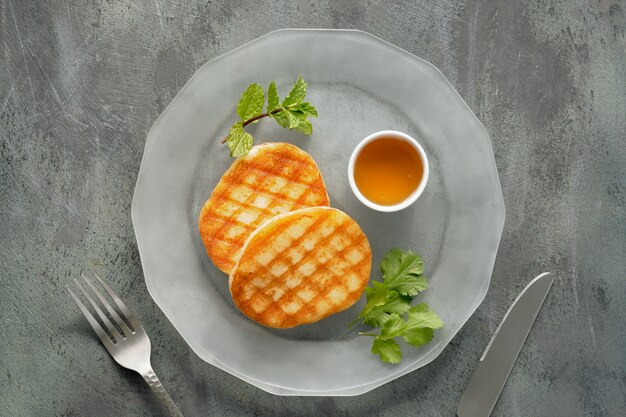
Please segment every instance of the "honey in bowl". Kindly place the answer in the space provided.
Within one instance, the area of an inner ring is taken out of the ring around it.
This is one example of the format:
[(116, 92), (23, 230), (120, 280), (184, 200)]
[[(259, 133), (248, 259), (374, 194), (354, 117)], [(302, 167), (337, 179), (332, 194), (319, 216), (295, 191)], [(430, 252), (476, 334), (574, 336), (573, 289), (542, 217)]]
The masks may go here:
[(381, 137), (366, 144), (357, 156), (354, 165), (354, 179), (357, 187), (363, 196), (373, 203), (384, 206), (393, 206), (404, 201), (418, 188), (424, 177), (424, 164), (417, 150), (407, 141), (393, 137)]

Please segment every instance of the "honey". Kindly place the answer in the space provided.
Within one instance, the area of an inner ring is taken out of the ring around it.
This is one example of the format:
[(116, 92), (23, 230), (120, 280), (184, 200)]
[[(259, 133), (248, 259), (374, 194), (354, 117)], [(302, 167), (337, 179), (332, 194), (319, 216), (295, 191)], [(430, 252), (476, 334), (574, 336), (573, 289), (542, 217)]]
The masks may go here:
[(363, 196), (374, 203), (385, 206), (392, 206), (400, 203), (408, 197), (419, 187), (424, 175), (424, 164), (417, 150), (409, 143), (403, 140), (392, 137), (381, 137), (365, 145), (356, 158), (354, 168), (354, 177), (356, 185)]

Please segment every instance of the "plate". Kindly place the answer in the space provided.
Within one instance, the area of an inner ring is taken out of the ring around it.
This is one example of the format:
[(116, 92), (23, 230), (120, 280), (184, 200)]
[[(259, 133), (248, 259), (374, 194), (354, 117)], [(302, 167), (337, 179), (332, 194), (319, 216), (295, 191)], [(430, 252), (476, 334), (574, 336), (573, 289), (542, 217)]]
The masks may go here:
[[(149, 293), (194, 351), (204, 360), (268, 392), (283, 395), (358, 395), (432, 362), (481, 303), (487, 291), (504, 220), (504, 204), (488, 133), (442, 74), (431, 64), (364, 32), (337, 30), (282, 30), (271, 33), (215, 59), (200, 68), (160, 116), (149, 132), (132, 204), (132, 218)], [(242, 91), (253, 81), (266, 86), (275, 79), (280, 95), (284, 96), (300, 73), (309, 85), (307, 98), (319, 111), (319, 119), (313, 119), (314, 131), (310, 138), (281, 128), (268, 119), (250, 127), (256, 141), (287, 141), (308, 151), (319, 165), (331, 199), (331, 205), (348, 213), (360, 224), (370, 240), (373, 252), (373, 279), (380, 279), (377, 264), (390, 247), (410, 248), (422, 254), (431, 287), (416, 299), (428, 302), (446, 323), (431, 343), (420, 349), (403, 347), (405, 357), (400, 365), (383, 364), (370, 352), (371, 338), (357, 335), (359, 328), (346, 327), (362, 308), (364, 300), (344, 312), (320, 322), (288, 330), (272, 330), (253, 323), (234, 307), (228, 291), (228, 278), (209, 261), (197, 230), (197, 215), (231, 160), (221, 140), (236, 117), (234, 108)], [(430, 180), (421, 198), (409, 208), (397, 213), (378, 213), (362, 205), (349, 189), (347, 169), (351, 152), (360, 140), (372, 132), (387, 129), (400, 130), (416, 138), (424, 147), (430, 162)]]

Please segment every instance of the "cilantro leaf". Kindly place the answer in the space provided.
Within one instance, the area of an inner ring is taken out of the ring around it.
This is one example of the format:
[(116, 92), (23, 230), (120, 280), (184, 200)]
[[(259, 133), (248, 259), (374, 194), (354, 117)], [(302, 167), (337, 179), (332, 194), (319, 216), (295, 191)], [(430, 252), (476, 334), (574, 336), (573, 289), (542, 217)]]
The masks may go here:
[(372, 287), (365, 287), (366, 298), (367, 302), (363, 310), (359, 316), (364, 317), (375, 307), (384, 304), (386, 300), (388, 292), (387, 286), (382, 283), (375, 281), (372, 282)]
[(385, 312), (390, 314), (394, 313), (398, 314), (402, 314), (406, 312), (410, 309), (411, 298), (409, 297), (403, 296), (391, 289), (388, 294), (387, 299), (385, 305), (381, 307)]
[(387, 286), (382, 283), (373, 280), (371, 287), (366, 287), (365, 290), (367, 303), (355, 321), (350, 326), (357, 322), (360, 318), (364, 318), (365, 323), (371, 326), (376, 326), (381, 325), (386, 318), (387, 314), (383, 311), (377, 314), (376, 317), (372, 317), (372, 311), (386, 302), (388, 291)]
[(380, 334), (378, 337), (385, 340), (394, 338), (399, 336), (403, 337), (406, 342), (416, 347), (426, 344), (432, 340), (434, 329), (442, 328), (443, 324), (439, 317), (432, 311), (428, 307), (427, 303), (421, 303), (409, 309), (406, 322), (399, 314), (391, 314), (389, 319), (382, 325)]
[(409, 308), (407, 316), (407, 328), (427, 328), (438, 329), (443, 327), (443, 323), (436, 313), (429, 309), (428, 303), (421, 303)]
[(420, 256), (411, 251), (404, 252), (400, 249), (393, 247), (385, 256), (381, 262), (380, 266), (384, 283), (391, 289), (395, 290), (402, 295), (410, 296), (414, 296), (423, 291), (427, 288), (427, 282), (425, 278), (422, 274), (424, 270), (423, 262)]
[(383, 325), (391, 316), (384, 311), (380, 306), (373, 309), (367, 316), (363, 318), (363, 323), (369, 326), (374, 327), (379, 327)]
[(291, 107), (300, 104), (304, 98), (306, 94), (307, 85), (305, 81), (299, 76), (294, 86), (287, 97), (283, 100), (282, 105), (284, 107)]
[(252, 136), (248, 133), (244, 131), (242, 122), (237, 122), (231, 127), (227, 141), (230, 152), (230, 157), (237, 157), (245, 155), (248, 153), (252, 146), (253, 141)]
[[(408, 297), (402, 296), (395, 291), (387, 289), (386, 285), (374, 281), (373, 284), (385, 288), (385, 298), (383, 302), (375, 306), (372, 306), (367, 312), (363, 311), (364, 323), (370, 326), (375, 327), (381, 326), (393, 313), (401, 315), (409, 310), (411, 299)], [(368, 287), (366, 291), (370, 288)]]
[(378, 355), (382, 361), (394, 364), (400, 363), (402, 359), (402, 353), (400, 347), (396, 341), (392, 339), (384, 340), (377, 337), (374, 341), (372, 345), (371, 352)]
[(265, 95), (263, 87), (257, 83), (254, 83), (249, 85), (242, 95), (237, 106), (237, 112), (242, 122), (261, 114), (265, 99)]
[(414, 295), (427, 288), (427, 282), (423, 274), (424, 268), (420, 256), (411, 251), (405, 251), (395, 248), (387, 253), (381, 262), (381, 271), (383, 275), (383, 282), (373, 281), (371, 285), (365, 289), (367, 301), (361, 313), (351, 325), (360, 320), (368, 326), (380, 328), (380, 333), (362, 332), (358, 334), (374, 337), (371, 353), (377, 354), (382, 361), (392, 363), (399, 363), (402, 359), (402, 353), (396, 339), (401, 336), (407, 344), (417, 347), (427, 344), (434, 338), (434, 330), (443, 327), (443, 323), (436, 313), (430, 309), (427, 303), (420, 303), (411, 307), (411, 301)]
[(409, 344), (415, 347), (420, 347), (428, 343), (432, 340), (434, 332), (432, 328), (418, 328), (416, 329), (407, 330), (402, 336), (405, 341)]
[(279, 104), (279, 97), (277, 93), (276, 86), (275, 82), (273, 81), (269, 84), (268, 91), (268, 100), (267, 111), (268, 113), (278, 108)]
[(381, 328), (380, 337), (384, 339), (391, 339), (400, 335), (404, 331), (406, 324), (404, 320), (400, 315), (396, 314), (391, 314), (389, 319), (385, 322)]
[(443, 323), (439, 317), (430, 309), (426, 303), (421, 303), (409, 309), (407, 316), (407, 321), (405, 330), (402, 336), (406, 342), (416, 347), (419, 347), (428, 343), (433, 339), (433, 330), (443, 327)]

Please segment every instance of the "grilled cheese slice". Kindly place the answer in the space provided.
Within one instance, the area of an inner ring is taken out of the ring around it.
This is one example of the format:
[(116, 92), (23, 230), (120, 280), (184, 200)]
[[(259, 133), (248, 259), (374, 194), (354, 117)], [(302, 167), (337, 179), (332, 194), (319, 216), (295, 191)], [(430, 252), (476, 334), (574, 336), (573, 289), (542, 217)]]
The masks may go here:
[(359, 299), (369, 280), (372, 260), (371, 249), (367, 238), (356, 222), (342, 211), (327, 206), (302, 209), (273, 217), (252, 233), (243, 247), (241, 257), (229, 276), (229, 288), (235, 304), (245, 315), (263, 325), (275, 328), (288, 328), (318, 321), (330, 315), (347, 309)]
[(248, 154), (235, 160), (231, 166), (224, 174), (202, 209), (199, 218), (199, 230), (208, 255), (219, 269), (229, 274), (239, 257), (241, 249), (252, 232), (261, 224), (276, 215), (307, 207), (329, 206), (329, 198), (320, 172), (316, 164), (309, 154), (293, 145), (285, 143), (266, 143), (253, 147)]

